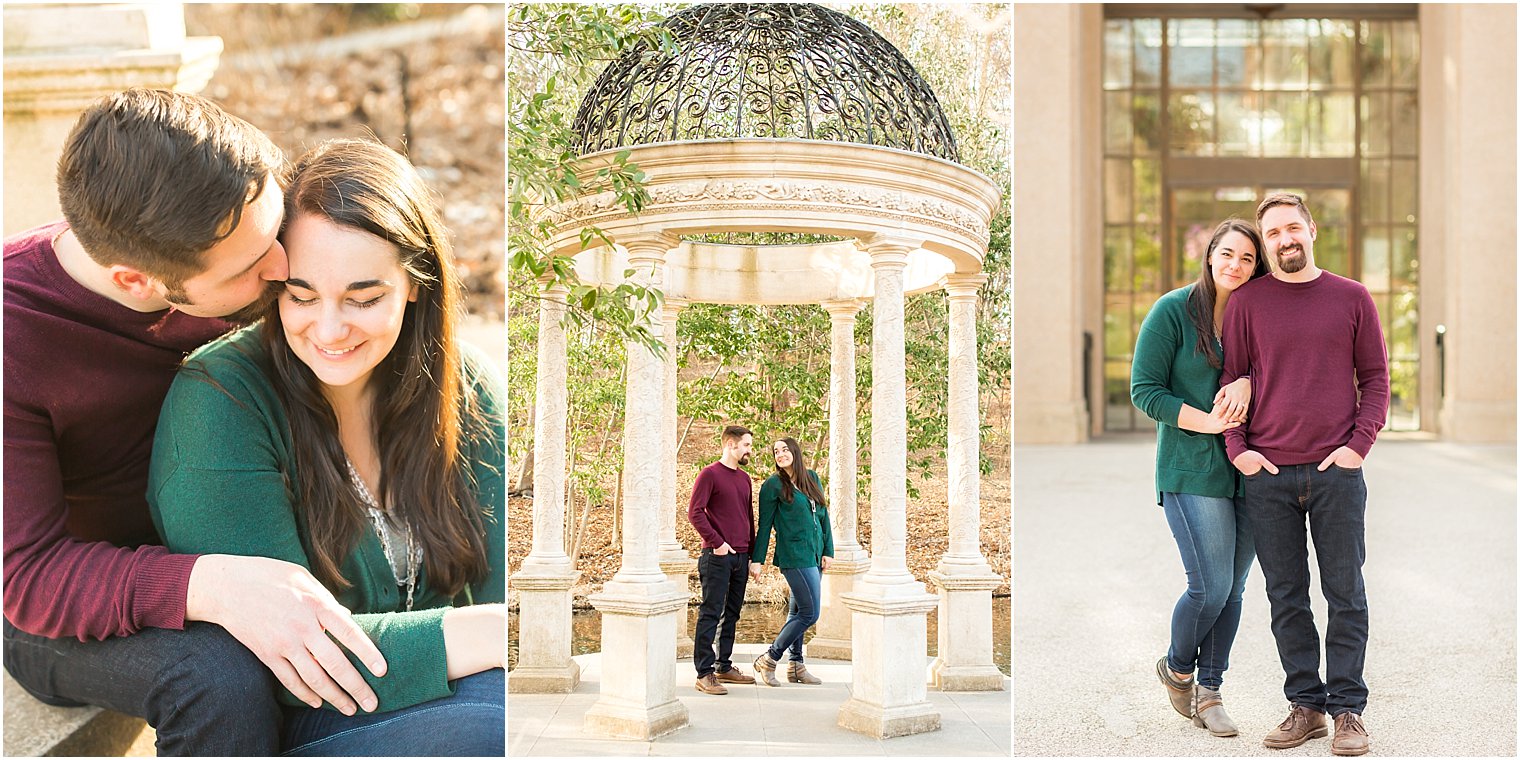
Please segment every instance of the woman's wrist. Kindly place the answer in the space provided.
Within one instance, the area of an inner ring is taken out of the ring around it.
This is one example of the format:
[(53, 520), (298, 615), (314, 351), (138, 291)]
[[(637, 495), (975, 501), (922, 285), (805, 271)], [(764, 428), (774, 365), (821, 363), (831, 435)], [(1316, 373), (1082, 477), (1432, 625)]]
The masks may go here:
[(488, 670), (505, 666), (505, 638), (506, 622), (505, 605), (493, 603), (452, 608), (443, 615), (443, 628), (447, 665), (447, 679), (452, 680)]

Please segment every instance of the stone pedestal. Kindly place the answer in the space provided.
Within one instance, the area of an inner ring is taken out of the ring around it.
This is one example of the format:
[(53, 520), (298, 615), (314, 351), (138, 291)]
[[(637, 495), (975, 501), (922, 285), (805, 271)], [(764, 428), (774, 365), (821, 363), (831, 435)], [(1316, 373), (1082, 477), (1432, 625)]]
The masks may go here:
[(656, 584), (611, 582), (605, 585), (604, 592), (590, 596), (591, 604), (602, 613), (602, 675), (600, 699), (583, 715), (583, 730), (596, 735), (646, 741), (689, 725), (687, 707), (675, 698), (676, 668), (672, 645), (679, 617), (684, 615), (687, 593), (663, 581)]
[(220, 37), (186, 37), (182, 3), (7, 4), (4, 11), (4, 181), (7, 188), (30, 187), (38, 190), (5, 194), (4, 234), (8, 235), (61, 217), (54, 186), (57, 163), (63, 144), (82, 110), (98, 97), (134, 86), (196, 92), (204, 88), (214, 72), (223, 46)]
[(519, 599), (518, 630), (519, 649), (518, 664), (508, 675), (508, 691), (512, 693), (569, 693), (579, 684), (580, 667), (572, 658), (571, 589), (580, 573), (572, 571), (567, 574), (534, 576), (519, 572), (510, 579)]
[(851, 697), (839, 709), (838, 726), (881, 739), (939, 730), (941, 726), (940, 714), (926, 698), (926, 684), (920, 666), (926, 650), (926, 614), (937, 604), (934, 596), (922, 593), (922, 585), (915, 583), (896, 588), (882, 587), (865, 581), (860, 592), (844, 595), (843, 601), (853, 613), (852, 632), (854, 650), (857, 654), (853, 667)]
[(1002, 584), (1002, 578), (996, 574), (976, 575), (952, 575), (936, 571), (930, 574), (930, 580), (938, 594), (937, 655), (931, 666), (930, 683), (940, 691), (1001, 691), (1004, 687), (1004, 674), (992, 663), (993, 646), (992, 591)]

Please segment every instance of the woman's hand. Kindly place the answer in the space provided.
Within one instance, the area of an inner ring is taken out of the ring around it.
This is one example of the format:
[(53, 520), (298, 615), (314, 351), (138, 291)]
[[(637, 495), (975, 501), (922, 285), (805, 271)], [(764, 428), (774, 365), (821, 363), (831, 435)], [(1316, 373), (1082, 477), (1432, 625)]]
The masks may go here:
[(1225, 419), (1239, 423), (1245, 421), (1252, 394), (1251, 381), (1249, 377), (1242, 377), (1222, 387), (1217, 393), (1213, 401), (1215, 413), (1221, 413)]
[(832, 558), (826, 555), (821, 557), (821, 571), (827, 572), (832, 562)]
[(1221, 407), (1216, 406), (1213, 412), (1205, 412), (1184, 403), (1179, 412), (1177, 426), (1182, 429), (1205, 434), (1219, 434), (1225, 430), (1240, 426), (1241, 422), (1229, 420), (1222, 412)]
[(453, 680), (495, 668), (505, 668), (506, 608), (504, 604), (491, 603), (452, 608), (444, 614), (443, 621), (448, 679)]

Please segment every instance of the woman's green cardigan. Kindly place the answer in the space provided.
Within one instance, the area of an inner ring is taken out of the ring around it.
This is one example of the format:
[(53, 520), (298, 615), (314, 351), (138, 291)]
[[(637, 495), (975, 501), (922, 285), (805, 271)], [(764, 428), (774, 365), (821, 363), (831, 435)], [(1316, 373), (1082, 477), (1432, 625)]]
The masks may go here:
[[(292, 509), (290, 485), (298, 480), (286, 413), (267, 374), (259, 367), (268, 357), (259, 339), (261, 325), (254, 325), (194, 351), (172, 384), (159, 418), (150, 472), (149, 501), (156, 526), (170, 551), (197, 554), (224, 554), (273, 557), (310, 568), (304, 525)], [(484, 525), (488, 575), (455, 598), (446, 597), (430, 586), (424, 569), (415, 589), (413, 612), (401, 611), (406, 603), (378, 538), (367, 524), (354, 551), (341, 563), (341, 573), (353, 585), (334, 594), (386, 658), (388, 674), (377, 679), (350, 653), (349, 658), (378, 696), (377, 712), (396, 710), (454, 694), (448, 679), (441, 618), (449, 608), (466, 603), (505, 602), (504, 500), (505, 434), (498, 381), (488, 372), (489, 361), (476, 351), (466, 349), (461, 363), (489, 427), (460, 444), (471, 467)], [(303, 704), (282, 688), (281, 700), (293, 706)]]
[(1206, 412), (1212, 408), (1222, 370), (1211, 367), (1204, 355), (1196, 351), (1198, 333), (1187, 313), (1187, 300), (1195, 284), (1169, 292), (1157, 300), (1141, 326), (1132, 363), (1131, 398), (1136, 407), (1157, 422), (1156, 491), (1166, 492), (1230, 498), (1237, 494), (1237, 472), (1227, 458), (1222, 435), (1199, 433), (1176, 426), (1183, 403)]
[[(831, 528), (827, 508), (820, 503), (815, 511), (810, 507), (808, 497), (798, 489), (793, 489), (793, 498), (788, 502), (783, 502), (780, 474), (767, 478), (760, 490), (758, 528), (751, 556), (752, 561), (764, 564), (773, 526), (777, 537), (773, 564), (780, 568), (820, 567), (822, 556), (834, 557)], [(815, 472), (808, 470), (808, 474), (821, 488), (821, 484)]]

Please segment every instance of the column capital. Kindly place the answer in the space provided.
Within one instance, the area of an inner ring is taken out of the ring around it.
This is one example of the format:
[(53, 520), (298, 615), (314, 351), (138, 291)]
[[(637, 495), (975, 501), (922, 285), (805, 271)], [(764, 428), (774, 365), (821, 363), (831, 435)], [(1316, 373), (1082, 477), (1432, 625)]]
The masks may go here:
[(662, 315), (666, 322), (671, 321), (678, 317), (679, 313), (690, 306), (691, 302), (685, 299), (668, 296), (664, 298), (662, 305)]
[(861, 299), (835, 299), (824, 301), (820, 304), (831, 316), (834, 321), (853, 321), (856, 315), (865, 306), (865, 301)]
[(979, 290), (989, 279), (985, 273), (950, 273), (941, 278), (939, 284), (947, 293), (950, 298), (975, 298)]
[(558, 302), (564, 302), (569, 291), (569, 286), (562, 280), (557, 279), (551, 274), (546, 274), (536, 279), (540, 286), (543, 298)]
[(660, 231), (655, 232), (630, 234), (618, 237), (615, 241), (626, 250), (630, 267), (642, 262), (663, 262), (669, 251), (680, 243), (680, 237), (673, 233)]
[(902, 269), (906, 264), (908, 254), (922, 246), (924, 240), (904, 236), (878, 233), (859, 239), (866, 253), (870, 255), (872, 268), (888, 267)]

